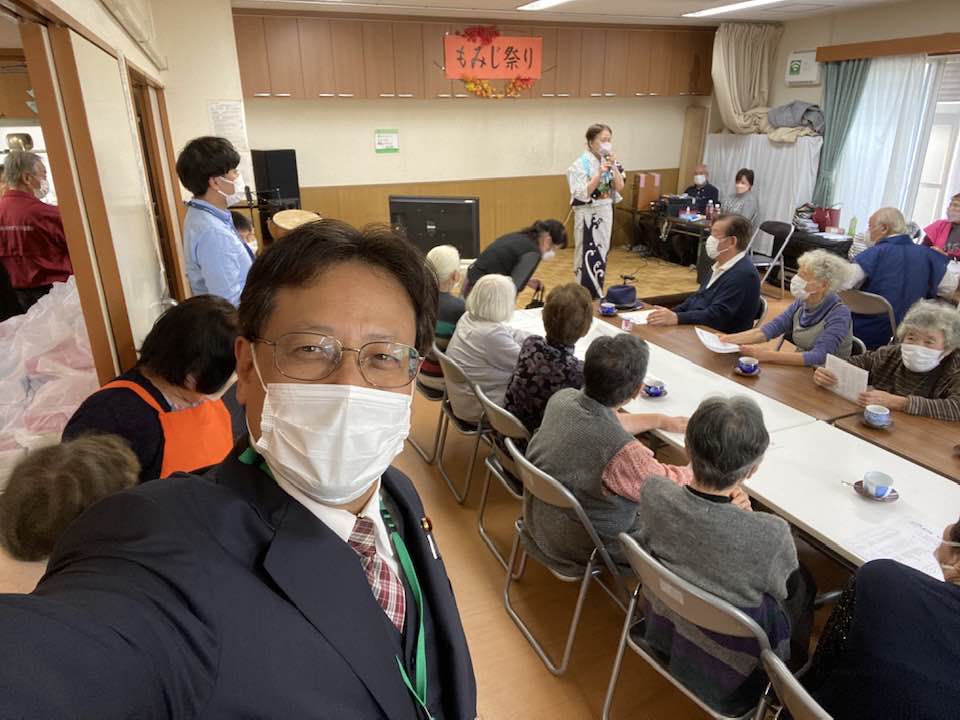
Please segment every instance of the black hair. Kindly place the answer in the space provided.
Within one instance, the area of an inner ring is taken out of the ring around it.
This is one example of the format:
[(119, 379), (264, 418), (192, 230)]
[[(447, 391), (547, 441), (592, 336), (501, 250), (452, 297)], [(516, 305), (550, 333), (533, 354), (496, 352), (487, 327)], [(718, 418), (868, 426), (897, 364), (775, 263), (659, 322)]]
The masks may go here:
[(751, 238), (752, 227), (750, 221), (746, 218), (740, 215), (734, 214), (722, 214), (713, 221), (714, 224), (721, 221), (728, 221), (728, 227), (726, 232), (726, 236), (732, 236), (736, 238), (736, 245), (739, 250), (745, 250)]
[(275, 243), (255, 260), (248, 274), (241, 298), (239, 312), (241, 328), (245, 337), (251, 340), (259, 338), (273, 310), (276, 292), (283, 287), (301, 287), (311, 284), (320, 274), (336, 265), (348, 262), (357, 262), (385, 271), (397, 279), (407, 292), (413, 306), (416, 319), (416, 348), (423, 355), (430, 349), (434, 338), (439, 292), (435, 273), (429, 269), (421, 252), (387, 225), (372, 224), (359, 229), (339, 220), (324, 219), (299, 226), (284, 237), (282, 242)]
[(736, 172), (735, 181), (739, 181), (745, 178), (752, 188), (754, 184), (755, 175), (753, 169), (742, 168)]
[(648, 363), (649, 351), (646, 342), (641, 338), (624, 333), (612, 337), (604, 336), (596, 338), (587, 349), (583, 367), (584, 381), (584, 391), (587, 396), (606, 407), (617, 408), (635, 396), (643, 383)]
[(586, 131), (585, 136), (588, 143), (593, 141), (599, 134), (605, 130), (612, 133), (612, 129), (608, 125), (601, 123), (597, 123), (590, 125)]
[(686, 429), (685, 444), (694, 475), (698, 483), (712, 490), (723, 491), (733, 486), (745, 477), (752, 466), (761, 459), (769, 444), (769, 437), (760, 408), (753, 400), (744, 396), (735, 396), (730, 398), (714, 397), (704, 400), (690, 418)]
[(567, 233), (563, 223), (555, 219), (549, 219), (545, 220), (535, 220), (530, 226), (523, 228), (520, 232), (529, 236), (531, 239), (536, 240), (541, 232), (545, 232), (549, 234), (553, 245), (561, 248), (565, 248), (567, 244)]
[(234, 343), (239, 331), (237, 312), (233, 305), (224, 299), (213, 295), (197, 295), (171, 308), (159, 317), (143, 342), (138, 365), (147, 369), (174, 386), (186, 387), (188, 377), (192, 377), (195, 385), (189, 389), (204, 394), (211, 394), (221, 389), (235, 370)]
[(225, 137), (205, 136), (191, 140), (179, 154), (176, 164), (176, 170), (181, 183), (195, 196), (199, 197), (207, 192), (210, 178), (224, 175), (238, 166), (240, 162), (240, 156), (232, 144)]
[(253, 226), (248, 216), (237, 211), (231, 211), (232, 221), (235, 229), (239, 232), (253, 231)]

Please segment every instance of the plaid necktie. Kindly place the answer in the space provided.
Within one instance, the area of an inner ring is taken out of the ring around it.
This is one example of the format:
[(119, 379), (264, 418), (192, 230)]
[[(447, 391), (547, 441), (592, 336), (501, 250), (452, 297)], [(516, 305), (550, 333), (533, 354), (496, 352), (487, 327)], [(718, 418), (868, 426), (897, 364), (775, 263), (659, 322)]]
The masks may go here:
[(405, 618), (405, 593), (403, 585), (389, 566), (376, 552), (374, 522), (363, 516), (357, 518), (356, 522), (349, 538), (348, 543), (360, 557), (362, 565), (374, 596), (392, 623), (402, 632)]

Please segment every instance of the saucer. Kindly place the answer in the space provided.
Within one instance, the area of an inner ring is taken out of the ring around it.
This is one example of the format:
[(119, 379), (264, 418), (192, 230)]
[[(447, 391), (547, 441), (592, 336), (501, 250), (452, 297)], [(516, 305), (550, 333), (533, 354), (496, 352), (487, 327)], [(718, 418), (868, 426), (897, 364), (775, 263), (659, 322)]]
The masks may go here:
[(656, 396), (647, 394), (647, 392), (643, 390), (643, 396), (648, 399), (657, 400), (664, 397), (668, 395), (669, 391), (665, 388), (660, 395)]
[(894, 424), (893, 420), (885, 426), (879, 426), (868, 423), (862, 415), (860, 417), (860, 424), (870, 429), (881, 431), (889, 431), (893, 428)]
[(859, 495), (875, 502), (888, 503), (893, 502), (899, 499), (899, 494), (896, 489), (892, 489), (890, 493), (885, 498), (878, 498), (868, 493), (863, 487), (863, 481), (860, 480), (853, 484), (854, 489)]
[(759, 376), (762, 372), (762, 368), (758, 368), (756, 372), (752, 373), (746, 373), (741, 370), (737, 364), (734, 368), (734, 373), (744, 377), (755, 377)]
[(599, 317), (604, 318), (612, 318), (617, 316), (618, 314), (618, 310), (616, 310), (612, 313), (606, 314), (598, 310), (598, 313)]

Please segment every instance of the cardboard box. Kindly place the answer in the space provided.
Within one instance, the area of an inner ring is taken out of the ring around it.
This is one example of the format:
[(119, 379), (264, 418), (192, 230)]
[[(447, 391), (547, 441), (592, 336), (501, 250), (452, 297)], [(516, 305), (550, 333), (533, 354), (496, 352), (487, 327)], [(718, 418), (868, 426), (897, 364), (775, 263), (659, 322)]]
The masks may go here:
[(659, 173), (641, 172), (634, 173), (633, 184), (633, 209), (648, 209), (650, 203), (658, 200), (661, 195), (661, 177)]

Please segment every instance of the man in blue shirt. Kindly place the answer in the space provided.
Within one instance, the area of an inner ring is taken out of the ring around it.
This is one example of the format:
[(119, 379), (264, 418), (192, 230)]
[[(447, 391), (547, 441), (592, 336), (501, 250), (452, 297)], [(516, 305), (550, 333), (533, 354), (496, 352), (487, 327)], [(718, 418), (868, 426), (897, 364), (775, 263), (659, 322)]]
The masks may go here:
[[(949, 258), (929, 248), (916, 245), (908, 235), (905, 219), (899, 210), (887, 207), (876, 211), (868, 221), (868, 241), (874, 244), (855, 257), (846, 286), (883, 296), (891, 305), (898, 325), (909, 308), (918, 300), (952, 293), (957, 287), (956, 275), (946, 272)], [(853, 313), (853, 332), (870, 350), (888, 344), (894, 331), (886, 315), (862, 315)]]
[(657, 306), (648, 317), (648, 324), (656, 326), (668, 326), (682, 324), (704, 325), (724, 333), (740, 332), (752, 328), (760, 313), (760, 278), (747, 250), (751, 235), (751, 225), (747, 219), (738, 215), (722, 215), (711, 224), (711, 235), (706, 242), (705, 251), (714, 262), (710, 276), (695, 293), (671, 310)]
[(183, 229), (186, 270), (193, 294), (216, 294), (237, 306), (253, 259), (253, 253), (237, 234), (228, 207), (242, 201), (245, 196), (245, 185), (238, 168), (240, 156), (228, 140), (218, 137), (200, 137), (189, 142), (177, 158), (176, 169), (181, 182), (194, 196), (189, 202)]

